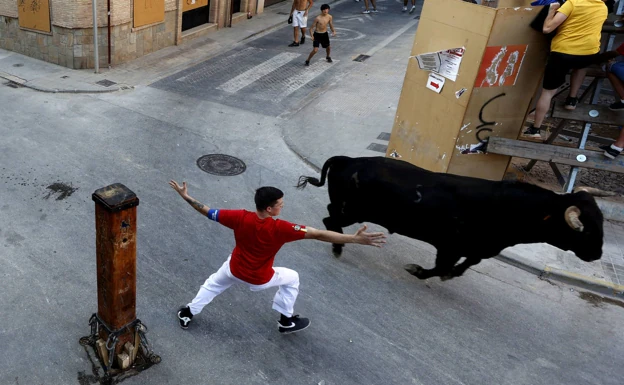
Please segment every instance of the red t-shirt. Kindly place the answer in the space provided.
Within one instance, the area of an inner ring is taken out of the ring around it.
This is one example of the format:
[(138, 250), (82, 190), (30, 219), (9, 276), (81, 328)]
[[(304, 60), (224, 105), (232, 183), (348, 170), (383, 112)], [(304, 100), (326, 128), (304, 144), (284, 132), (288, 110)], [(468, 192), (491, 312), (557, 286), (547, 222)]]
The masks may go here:
[(210, 210), (208, 217), (234, 230), (236, 244), (230, 262), (230, 270), (234, 276), (246, 282), (256, 285), (260, 285), (269, 282), (273, 275), (273, 262), (276, 254), (285, 243), (303, 239), (306, 233), (306, 228), (283, 220), (270, 218), (260, 219), (255, 212), (244, 210)]
[(616, 50), (620, 55), (624, 55), (624, 43), (620, 45)]

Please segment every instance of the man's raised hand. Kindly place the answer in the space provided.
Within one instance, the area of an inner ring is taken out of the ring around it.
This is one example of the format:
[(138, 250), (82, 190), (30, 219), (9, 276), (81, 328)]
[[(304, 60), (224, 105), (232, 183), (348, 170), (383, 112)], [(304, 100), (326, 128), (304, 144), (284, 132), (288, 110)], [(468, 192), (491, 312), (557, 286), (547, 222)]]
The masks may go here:
[(186, 182), (183, 182), (181, 187), (176, 181), (172, 180), (169, 183), (170, 186), (183, 197), (188, 196), (187, 187), (187, 186)]
[(364, 225), (354, 234), (355, 238), (355, 243), (377, 247), (381, 247), (385, 242), (386, 236), (384, 233), (380, 232), (371, 233), (365, 232), (367, 228), (367, 225)]

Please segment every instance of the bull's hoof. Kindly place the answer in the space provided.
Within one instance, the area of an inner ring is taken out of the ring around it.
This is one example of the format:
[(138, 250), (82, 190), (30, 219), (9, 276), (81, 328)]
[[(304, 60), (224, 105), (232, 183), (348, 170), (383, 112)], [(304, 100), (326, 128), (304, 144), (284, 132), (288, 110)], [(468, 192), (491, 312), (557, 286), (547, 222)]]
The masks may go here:
[(421, 278), (421, 275), (424, 269), (420, 266), (415, 264), (408, 264), (404, 266), (404, 269), (411, 274), (419, 278)]
[(335, 257), (339, 259), (342, 253), (342, 246), (338, 247), (337, 246), (333, 246), (332, 248), (332, 252), (334, 256)]

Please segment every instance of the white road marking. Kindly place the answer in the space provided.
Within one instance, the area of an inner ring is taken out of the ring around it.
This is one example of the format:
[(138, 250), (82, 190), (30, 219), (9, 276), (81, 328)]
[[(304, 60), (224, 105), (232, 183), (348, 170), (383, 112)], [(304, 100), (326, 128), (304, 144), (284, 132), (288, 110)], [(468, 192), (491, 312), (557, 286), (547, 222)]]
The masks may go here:
[(274, 71), (297, 57), (301, 56), (301, 54), (291, 53), (284, 53), (279, 54), (264, 62), (248, 70), (217, 87), (219, 89), (229, 93), (234, 93), (258, 80), (262, 77)]
[(419, 20), (412, 19), (411, 21), (406, 24), (406, 25), (384, 40), (367, 52), (366, 55), (372, 56), (378, 51), (386, 46), (406, 31), (411, 28), (415, 25), (418, 24)]
[(230, 63), (234, 64), (241, 59), (251, 55), (257, 54), (257, 53), (265, 50), (261, 49), (252, 47), (248, 47), (244, 49), (234, 53), (231, 55), (224, 57), (217, 58), (210, 62), (213, 65), (207, 66), (203, 66), (197, 70), (190, 73), (182, 77), (176, 79), (176, 81), (185, 82), (188, 78), (192, 78), (212, 72), (224, 65), (230, 64)]
[(317, 58), (317, 60), (312, 62), (310, 66), (302, 68), (302, 71), (293, 76), (289, 77), (284, 86), (284, 91), (276, 98), (280, 101), (306, 84), (310, 81), (318, 76), (328, 69), (337, 64), (340, 60), (333, 60), (333, 63), (329, 63), (321, 56), (321, 58)]

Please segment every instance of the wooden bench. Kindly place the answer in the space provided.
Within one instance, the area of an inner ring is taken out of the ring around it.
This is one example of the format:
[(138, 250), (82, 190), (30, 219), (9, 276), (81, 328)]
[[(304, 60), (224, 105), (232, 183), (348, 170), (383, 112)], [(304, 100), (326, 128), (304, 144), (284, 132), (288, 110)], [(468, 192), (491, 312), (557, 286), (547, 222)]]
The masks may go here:
[[(596, 151), (552, 145), (541, 143), (498, 137), (490, 137), (487, 147), (487, 152), (492, 153), (530, 159), (534, 159), (547, 162), (567, 165), (575, 167), (579, 167), (596, 169), (619, 173), (624, 173), (624, 157), (620, 156), (613, 160), (604, 156), (602, 151)], [(580, 161), (579, 155), (584, 155), (585, 161)]]
[[(617, 126), (624, 125), (624, 111), (611, 111), (606, 105), (584, 104), (578, 104), (575, 110), (569, 110), (565, 109), (563, 103), (555, 103), (551, 117), (582, 122)], [(598, 111), (598, 116), (594, 117), (590, 116), (589, 112), (593, 110)]]

